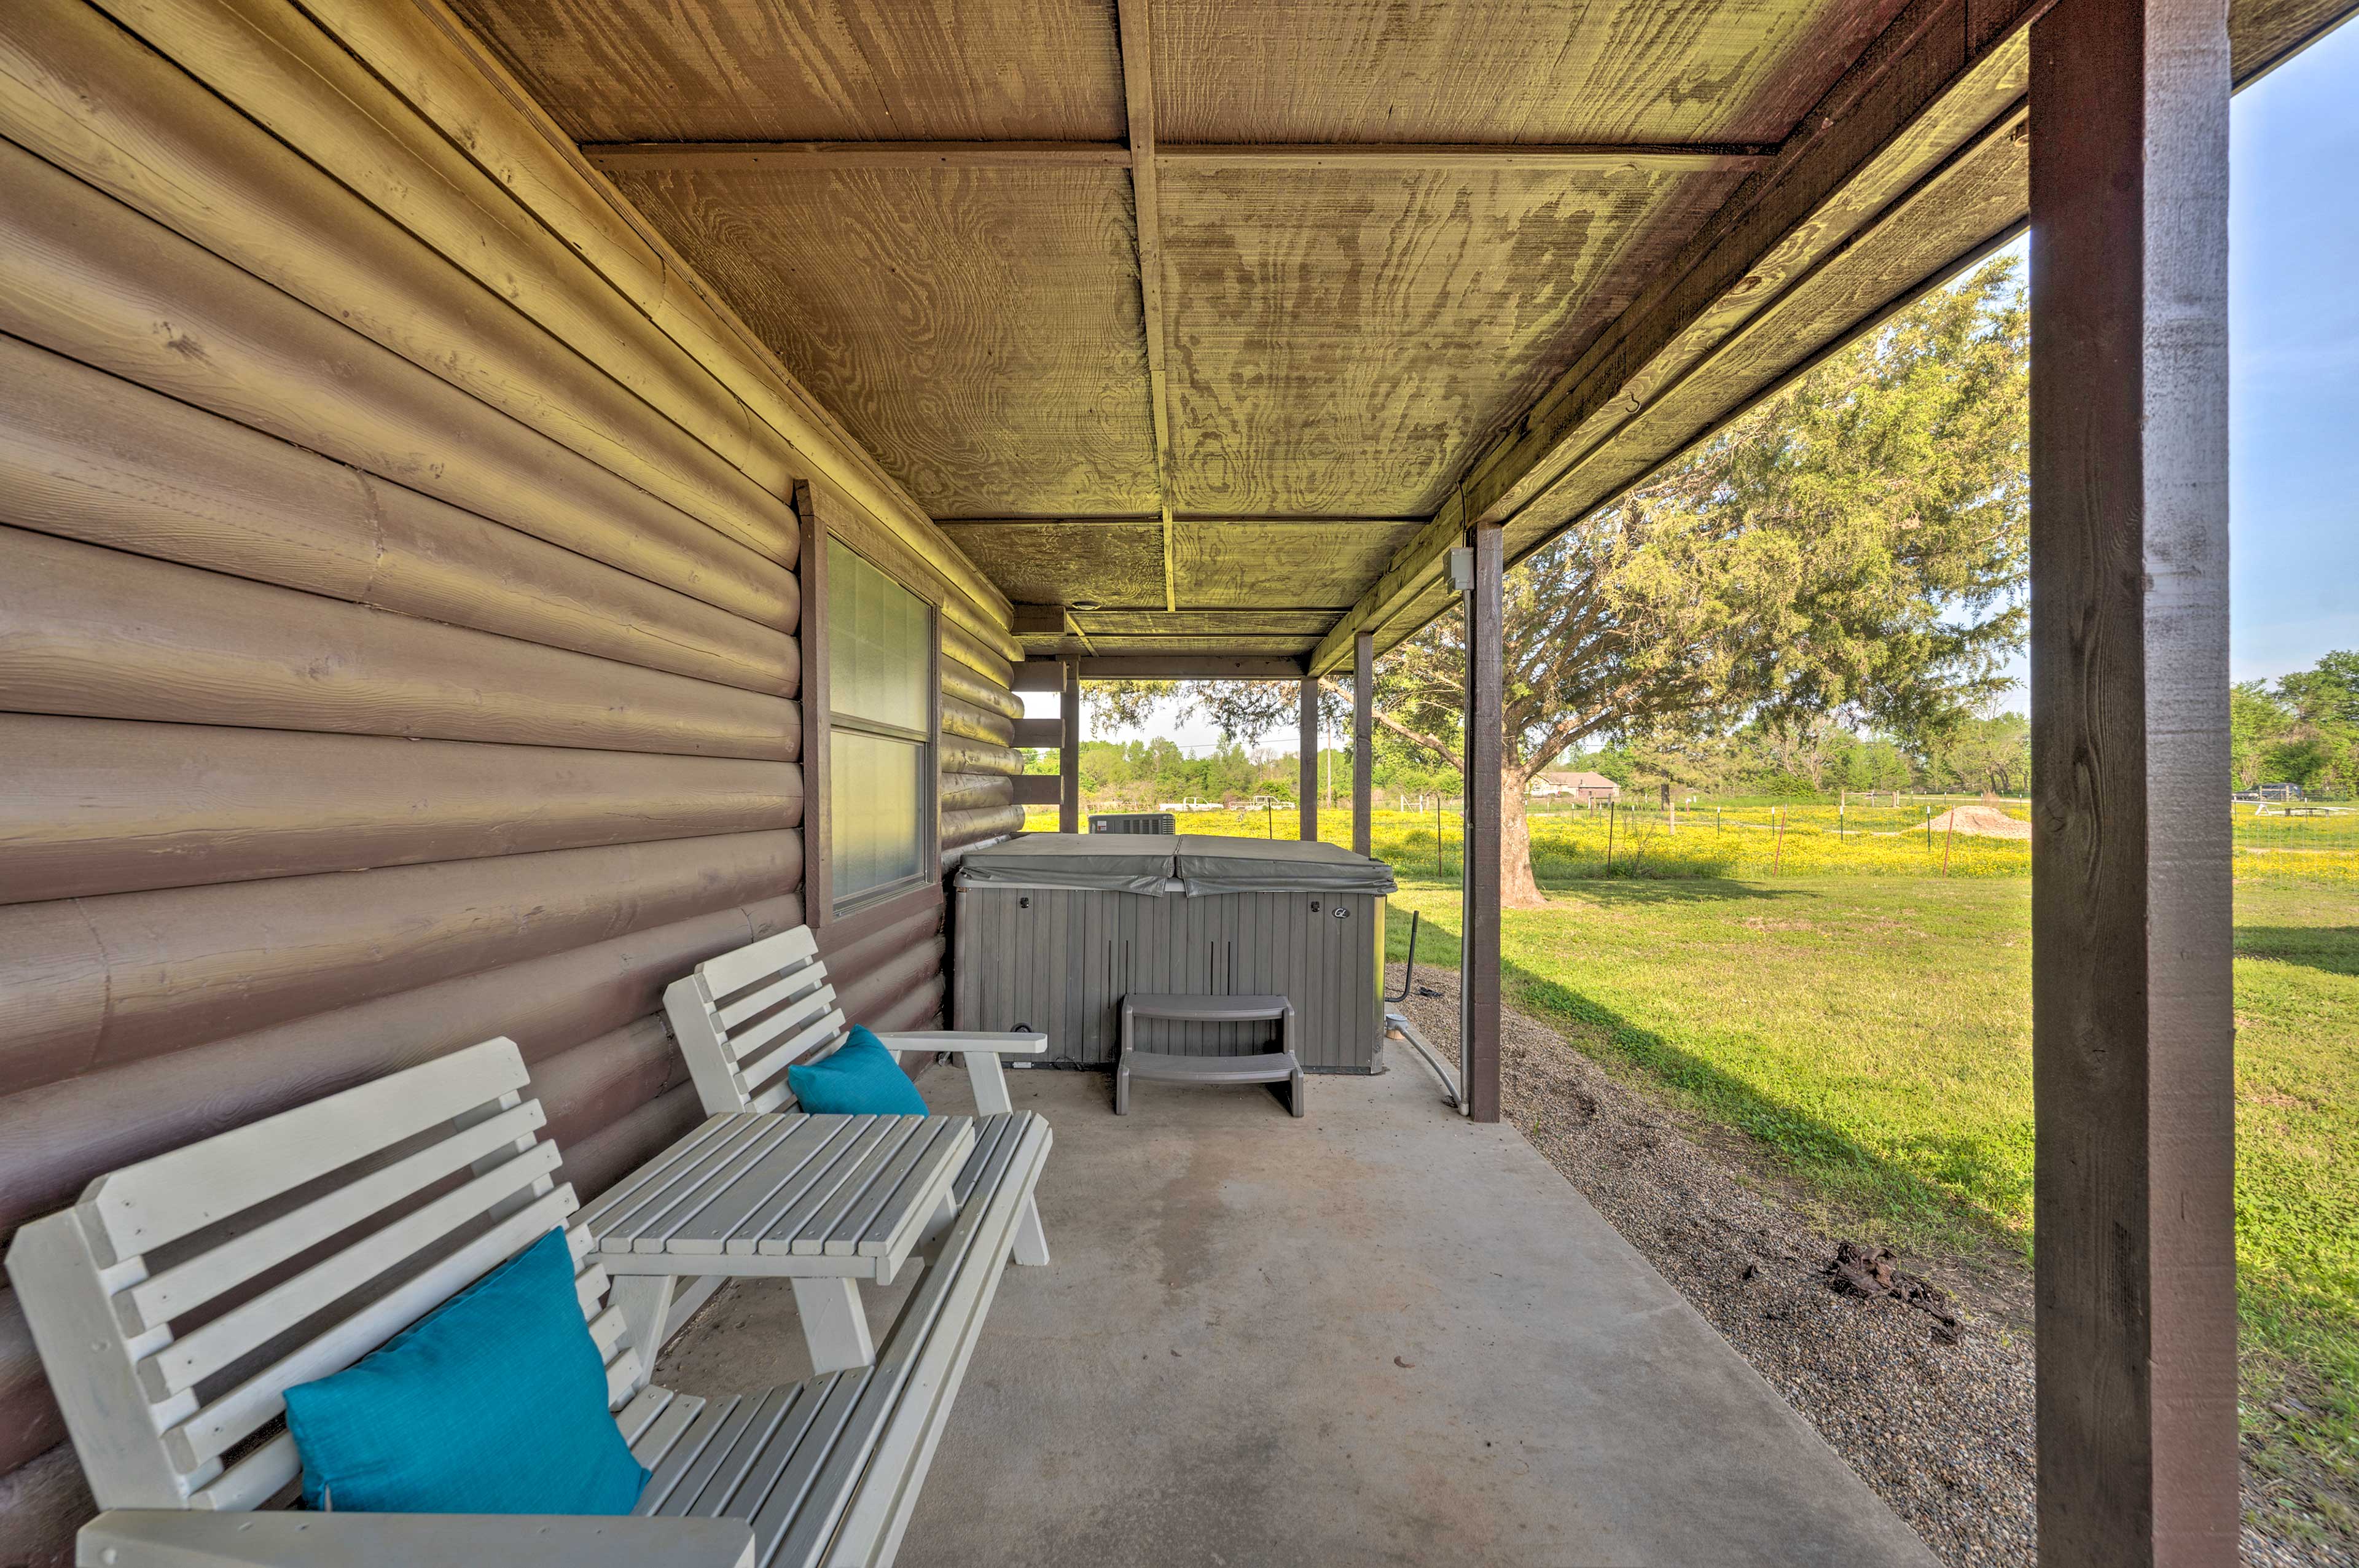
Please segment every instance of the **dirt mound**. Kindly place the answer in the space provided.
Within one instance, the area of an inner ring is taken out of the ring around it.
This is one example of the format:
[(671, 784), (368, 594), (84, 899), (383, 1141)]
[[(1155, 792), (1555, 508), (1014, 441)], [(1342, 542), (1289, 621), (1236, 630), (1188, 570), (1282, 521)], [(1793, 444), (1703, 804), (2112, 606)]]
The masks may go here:
[(1943, 834), (1953, 829), (1960, 834), (2027, 841), (2032, 835), (2029, 823), (2007, 816), (1995, 808), (1978, 806), (1963, 806), (1932, 818), (1930, 827), (1935, 834)]

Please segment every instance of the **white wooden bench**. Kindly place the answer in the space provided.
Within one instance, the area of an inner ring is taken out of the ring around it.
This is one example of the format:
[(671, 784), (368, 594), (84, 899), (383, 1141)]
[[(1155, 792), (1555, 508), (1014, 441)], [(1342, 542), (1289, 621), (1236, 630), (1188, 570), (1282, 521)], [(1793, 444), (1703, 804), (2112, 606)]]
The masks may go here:
[[(705, 961), (665, 991), (666, 1011), (707, 1114), (790, 1110), (796, 1104), (785, 1071), (789, 1065), (825, 1057), (844, 1044), (850, 1030), (809, 927), (797, 927)], [(995, 1141), (995, 1119), (1014, 1115), (1000, 1057), (1046, 1052), (1048, 1036), (1036, 1033), (903, 1032), (877, 1036), (889, 1050), (957, 1053), (968, 1075), (982, 1127), (975, 1158)], [(1035, 1203), (1027, 1195), (1012, 1250), (1016, 1261), (1030, 1267), (1049, 1264), (1049, 1254)], [(798, 1305), (808, 1315), (823, 1311), (850, 1327), (860, 1323), (855, 1286), (847, 1281), (831, 1287), (846, 1296), (850, 1305), (819, 1301), (817, 1289), (798, 1284)], [(1024, 1122), (1039, 1119), (1036, 1113), (1019, 1113)]]
[[(991, 1195), (962, 1206), (871, 1365), (755, 1394), (707, 1400), (647, 1385), (656, 1346), (637, 1345), (575, 1217), (575, 1194), (553, 1179), (559, 1162), (516, 1044), (497, 1039), (98, 1178), (75, 1206), (20, 1229), (6, 1265), (103, 1516), (83, 1529), (78, 1561), (123, 1568), (238, 1563), (386, 1565), (563, 1563), (617, 1568), (886, 1564), (893, 1558), (1049, 1143), (1045, 1121), (997, 1139), (968, 1190)], [(223, 1519), (286, 1503), (299, 1475), (296, 1448), (284, 1425), (284, 1390), (348, 1366), (557, 1227), (573, 1244), (581, 1307), (607, 1366), (609, 1406), (637, 1458), (654, 1472), (634, 1519), (330, 1513)]]

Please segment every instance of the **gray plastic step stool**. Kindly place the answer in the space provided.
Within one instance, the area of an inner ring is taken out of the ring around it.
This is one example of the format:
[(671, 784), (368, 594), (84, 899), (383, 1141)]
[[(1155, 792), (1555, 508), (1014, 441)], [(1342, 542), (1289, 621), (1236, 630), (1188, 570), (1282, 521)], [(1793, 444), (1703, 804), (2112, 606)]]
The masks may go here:
[[(1121, 1003), (1120, 1053), (1115, 1074), (1114, 1113), (1127, 1114), (1131, 1077), (1193, 1084), (1286, 1083), (1288, 1108), (1294, 1118), (1305, 1115), (1304, 1076), (1295, 1053), (1295, 1013), (1286, 996), (1129, 993)], [(1185, 1055), (1136, 1050), (1135, 1021), (1141, 1018), (1198, 1022), (1230, 1023), (1271, 1021), (1280, 1022), (1280, 1049), (1246, 1055)]]

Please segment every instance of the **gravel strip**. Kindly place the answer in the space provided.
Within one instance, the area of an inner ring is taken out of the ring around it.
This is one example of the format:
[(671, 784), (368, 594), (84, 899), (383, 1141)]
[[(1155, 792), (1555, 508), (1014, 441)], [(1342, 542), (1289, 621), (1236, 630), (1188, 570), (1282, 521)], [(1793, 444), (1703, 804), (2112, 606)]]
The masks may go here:
[[(2027, 1271), (2015, 1264), (1997, 1279), (1954, 1260), (1896, 1260), (1900, 1269), (1926, 1273), (1947, 1302), (1839, 1293), (1829, 1282), (1841, 1238), (1820, 1228), (1734, 1156), (1708, 1146), (1730, 1134), (1667, 1108), (1612, 1077), (1555, 1030), (1512, 1010), (1502, 1009), (1503, 1097), (1506, 1117), (1734, 1346), (1951, 1568), (2033, 1568), (2034, 1546), (2034, 1379)], [(1456, 974), (1426, 970), (1419, 982), (1441, 993), (1398, 1003), (1447, 1062), (1456, 1059)], [(2318, 1568), (2346, 1561), (2335, 1548), (2264, 1538), (2248, 1525), (2244, 1533), (2245, 1562), (2277, 1568)], [(1408, 1049), (1396, 1044), (1387, 1062), (1394, 1071), (1424, 1072)], [(1387, 989), (1400, 985), (1400, 966), (1391, 967)]]

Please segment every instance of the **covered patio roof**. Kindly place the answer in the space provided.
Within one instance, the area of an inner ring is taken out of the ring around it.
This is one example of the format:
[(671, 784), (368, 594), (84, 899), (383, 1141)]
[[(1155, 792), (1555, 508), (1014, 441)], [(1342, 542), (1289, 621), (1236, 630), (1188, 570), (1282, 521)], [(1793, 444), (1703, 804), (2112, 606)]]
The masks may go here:
[[(1077, 637), (1093, 656), (1274, 655), (1323, 675), (1349, 664), (1357, 630), (1388, 647), (1446, 603), (1445, 552), (1471, 524), (1503, 522), (1511, 562), (1882, 314), (2019, 230), (2027, 216), (2029, 28), (2044, 0), (1780, 0), (1224, 6), (1207, 0), (1057, 0), (962, 8), (860, 0), (689, 0), (664, 7), (458, 0), (520, 85), (1019, 609), (1017, 636), (1037, 654)], [(2246, 81), (2317, 36), (2347, 8), (2336, 0), (2239, 0), (2231, 13), (2234, 74)]]

